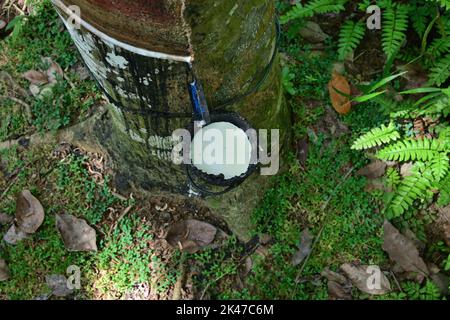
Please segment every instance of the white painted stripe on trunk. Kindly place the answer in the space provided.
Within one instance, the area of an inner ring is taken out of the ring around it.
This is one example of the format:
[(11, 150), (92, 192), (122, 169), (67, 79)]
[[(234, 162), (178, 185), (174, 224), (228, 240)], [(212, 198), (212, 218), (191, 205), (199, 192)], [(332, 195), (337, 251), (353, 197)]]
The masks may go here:
[(140, 55), (152, 58), (159, 59), (183, 62), (191, 64), (193, 61), (193, 56), (181, 56), (163, 53), (149, 50), (142, 48), (136, 47), (113, 38), (102, 32), (93, 26), (76, 15), (60, 0), (52, 0), (52, 3), (69, 16), (73, 18), (77, 24), (79, 24), (89, 31), (97, 36), (103, 40), (111, 43), (115, 45), (124, 49)]

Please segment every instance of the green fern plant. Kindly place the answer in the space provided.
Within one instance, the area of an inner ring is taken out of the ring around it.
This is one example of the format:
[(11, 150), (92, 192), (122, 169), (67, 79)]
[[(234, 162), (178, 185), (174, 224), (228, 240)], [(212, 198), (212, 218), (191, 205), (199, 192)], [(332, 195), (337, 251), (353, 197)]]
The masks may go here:
[(360, 43), (364, 36), (366, 27), (363, 22), (358, 21), (356, 23), (350, 20), (345, 22), (341, 28), (338, 43), (338, 54), (340, 60), (344, 60), (348, 54), (352, 52)]
[(449, 158), (446, 154), (442, 153), (440, 153), (430, 161), (430, 169), (433, 174), (435, 180), (437, 181), (441, 181), (447, 174), (449, 170)]
[(337, 13), (341, 11), (345, 10), (344, 4), (348, 1), (346, 0), (313, 0), (304, 5), (297, 3), (293, 8), (280, 18), (280, 23), (284, 24), (293, 20), (297, 19), (308, 18), (312, 17), (316, 14), (333, 13)]
[(355, 150), (362, 150), (371, 148), (379, 146), (396, 140), (400, 138), (400, 135), (392, 121), (388, 126), (382, 125), (381, 127), (372, 129), (372, 130), (359, 138), (354, 142), (351, 148)]
[(388, 205), (386, 210), (386, 214), (389, 219), (398, 217), (405, 213), (409, 208), (413, 206), (414, 202), (419, 199), (423, 199), (432, 186), (432, 178), (428, 171), (424, 169), (425, 165), (422, 163), (416, 163), (411, 170), (411, 174), (403, 179), (397, 189), (394, 196)]
[[(394, 191), (386, 195), (388, 200), (385, 212), (388, 218), (395, 218), (400, 216), (410, 209), (415, 207), (419, 200), (423, 201), (431, 199), (436, 191), (440, 192), (438, 205), (447, 205), (450, 201), (450, 180), (449, 176), (450, 168), (449, 158), (450, 148), (450, 126), (445, 120), (449, 113), (449, 107), (450, 88), (419, 88), (402, 92), (402, 94), (425, 94), (416, 103), (407, 101), (398, 103), (390, 100), (388, 96), (375, 97), (375, 101), (379, 104), (386, 104), (386, 111), (396, 110), (391, 114), (391, 121), (389, 125), (373, 129), (356, 140), (351, 148), (360, 150), (378, 147), (384, 144), (389, 144), (376, 152), (376, 158), (386, 161), (394, 161), (400, 163), (414, 161), (413, 168), (409, 176), (401, 178), (396, 168), (388, 168), (386, 175), (386, 183)], [(435, 124), (428, 129), (433, 138), (412, 139), (408, 137), (413, 120), (422, 118), (425, 116), (433, 118)]]
[(450, 39), (447, 37), (442, 36), (444, 37), (434, 39), (431, 43), (427, 49), (426, 53), (430, 56), (433, 57), (438, 57), (445, 53), (449, 52), (450, 48)]
[(406, 33), (408, 26), (408, 14), (409, 10), (407, 6), (399, 4), (398, 5), (387, 7), (383, 15), (384, 21), (382, 40), (382, 44), (383, 50), (387, 56), (388, 60), (393, 59), (400, 49), (406, 37)]
[(445, 10), (450, 10), (450, 0), (427, 0), (425, 1), (431, 2), (438, 3), (441, 7), (447, 9)]
[(386, 147), (377, 153), (377, 157), (382, 160), (391, 161), (430, 161), (435, 158), (439, 156), (441, 152), (447, 151), (444, 144), (438, 139), (409, 140), (405, 139), (394, 144)]
[(399, 185), (401, 181), (401, 177), (399, 172), (397, 169), (390, 167), (389, 167), (386, 172), (386, 182), (389, 188), (396, 189), (398, 185)]
[(450, 173), (446, 173), (448, 174), (440, 181), (439, 186), (440, 193), (439, 196), (437, 203), (439, 206), (444, 207), (448, 206), (450, 203)]
[(435, 85), (440, 85), (444, 83), (450, 76), (450, 53), (443, 58), (438, 61), (434, 67), (430, 70), (431, 72), (429, 78), (430, 76), (430, 84)]

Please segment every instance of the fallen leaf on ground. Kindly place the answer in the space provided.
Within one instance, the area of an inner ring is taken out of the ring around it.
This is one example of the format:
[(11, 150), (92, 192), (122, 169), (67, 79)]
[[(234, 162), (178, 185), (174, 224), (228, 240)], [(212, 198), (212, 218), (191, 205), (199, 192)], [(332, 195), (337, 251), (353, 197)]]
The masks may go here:
[(30, 84), (29, 89), (30, 93), (35, 97), (37, 97), (39, 95), (40, 91), (40, 87), (34, 84)]
[(5, 261), (6, 260), (0, 259), (0, 282), (8, 280), (10, 278), (10, 274), (9, 269)]
[(439, 272), (440, 273), (432, 274), (430, 277), (432, 281), (436, 286), (439, 290), (440, 292), (443, 296), (447, 296), (449, 293), (449, 277), (443, 273)]
[(413, 163), (411, 162), (403, 164), (400, 168), (400, 173), (402, 177), (406, 177), (411, 176), (411, 170), (413, 166)]
[(240, 267), (239, 269), (239, 273), (242, 278), (245, 278), (251, 271), (253, 267), (253, 261), (251, 257), (247, 257), (244, 262)]
[(29, 190), (25, 190), (17, 195), (16, 206), (16, 215), (17, 227), (22, 231), (26, 233), (31, 234), (35, 233), (42, 224), (44, 220), (44, 210), (40, 202), (33, 196)]
[(341, 274), (330, 270), (329, 268), (325, 268), (321, 273), (322, 276), (326, 278), (327, 278), (327, 280), (336, 282), (342, 284), (344, 284), (348, 282), (347, 278)]
[(351, 292), (352, 288), (351, 282), (344, 276), (338, 273), (332, 271), (327, 268), (322, 271), (321, 275), (327, 279), (328, 292), (330, 300), (351, 300), (352, 298)]
[(314, 237), (307, 228), (301, 232), (299, 249), (294, 255), (292, 259), (292, 263), (294, 267), (298, 265), (310, 254), (311, 250), (312, 242), (314, 238)]
[(51, 289), (53, 295), (59, 297), (65, 297), (73, 293), (73, 289), (69, 289), (67, 284), (67, 280), (65, 276), (63, 275), (49, 275), (45, 277), (47, 286)]
[(346, 114), (350, 112), (351, 108), (351, 103), (349, 97), (345, 96), (346, 95), (350, 96), (351, 92), (351, 87), (346, 78), (339, 74), (335, 72), (333, 72), (332, 80), (328, 83), (328, 88), (331, 100), (333, 106), (336, 111), (341, 114)]
[(191, 253), (194, 253), (213, 242), (217, 233), (217, 229), (215, 227), (208, 223), (192, 219), (187, 220), (183, 221), (177, 223), (171, 227), (167, 235), (166, 239), (168, 243), (175, 247), (180, 247), (181, 250)]
[(312, 21), (307, 21), (304, 26), (299, 32), (299, 33), (307, 42), (314, 43), (320, 43), (325, 41), (325, 40), (330, 37), (321, 29), (320, 25)]
[(371, 192), (376, 190), (389, 191), (384, 180), (380, 178), (378, 179), (372, 179), (367, 181), (366, 185), (364, 190), (367, 192)]
[(299, 161), (300, 165), (304, 168), (306, 168), (306, 164), (308, 155), (309, 147), (308, 140), (309, 139), (305, 138), (300, 140), (297, 142), (297, 158)]
[(6, 242), (10, 244), (14, 245), (21, 241), (25, 239), (28, 235), (17, 228), (15, 224), (13, 224), (4, 236), (3, 239)]
[(96, 232), (93, 228), (89, 226), (85, 220), (76, 218), (72, 215), (68, 214), (56, 214), (56, 225), (58, 230), (63, 238), (64, 244), (67, 250), (72, 251), (97, 251), (96, 236)]
[(72, 68), (72, 71), (78, 75), (81, 81), (83, 81), (89, 78), (90, 76), (90, 74), (88, 70), (83, 63), (77, 62), (79, 63), (75, 64)]
[(391, 286), (389, 281), (385, 275), (380, 271), (379, 276), (380, 276), (378, 284), (371, 281), (377, 281), (376, 274), (371, 273), (368, 265), (353, 265), (346, 263), (341, 266), (341, 270), (345, 272), (347, 276), (358, 289), (366, 293), (373, 295), (380, 295), (385, 294), (391, 291)]
[(63, 70), (62, 69), (58, 63), (52, 61), (51, 65), (50, 66), (47, 70), (46, 72), (48, 79), (48, 81), (52, 84), (56, 83), (58, 77), (61, 78), (64, 76)]
[(369, 179), (375, 179), (381, 177), (385, 174), (387, 166), (385, 162), (378, 160), (372, 162), (366, 166), (362, 168), (357, 172), (358, 174), (366, 177)]
[(444, 226), (444, 239), (446, 243), (447, 246), (450, 246), (450, 224), (448, 224)]
[(269, 243), (273, 240), (273, 237), (271, 235), (267, 234), (262, 234), (259, 236), (259, 240), (260, 244), (265, 245)]
[(0, 225), (5, 225), (10, 224), (13, 220), (14, 218), (11, 216), (5, 213), (0, 213)]
[(48, 76), (43, 73), (39, 71), (33, 70), (31, 70), (24, 73), (23, 76), (25, 79), (31, 82), (31, 84), (40, 85), (42, 85), (48, 83)]
[(400, 233), (387, 219), (384, 223), (384, 237), (383, 250), (387, 252), (391, 260), (397, 263), (398, 266), (404, 271), (417, 273), (419, 282), (423, 280), (425, 276), (429, 275), (428, 269), (425, 263), (419, 254), (418, 250), (412, 241)]
[(328, 281), (327, 285), (329, 298), (331, 300), (351, 300), (352, 298), (351, 291), (352, 287), (351, 286), (347, 287), (333, 281)]

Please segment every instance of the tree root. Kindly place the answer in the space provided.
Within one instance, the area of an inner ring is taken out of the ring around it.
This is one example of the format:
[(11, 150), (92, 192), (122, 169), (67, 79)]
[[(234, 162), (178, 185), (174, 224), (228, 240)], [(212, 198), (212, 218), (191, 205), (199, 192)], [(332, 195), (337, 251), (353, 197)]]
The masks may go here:
[(0, 151), (21, 145), (25, 141), (31, 145), (39, 145), (47, 143), (51, 141), (55, 141), (58, 143), (66, 142), (90, 152), (103, 153), (100, 145), (94, 141), (90, 141), (89, 137), (89, 133), (91, 133), (96, 123), (106, 112), (104, 107), (100, 107), (96, 113), (89, 118), (73, 126), (61, 129), (54, 133), (46, 132), (48, 133), (35, 133), (31, 135), (26, 135), (16, 139), (7, 140), (0, 143)]

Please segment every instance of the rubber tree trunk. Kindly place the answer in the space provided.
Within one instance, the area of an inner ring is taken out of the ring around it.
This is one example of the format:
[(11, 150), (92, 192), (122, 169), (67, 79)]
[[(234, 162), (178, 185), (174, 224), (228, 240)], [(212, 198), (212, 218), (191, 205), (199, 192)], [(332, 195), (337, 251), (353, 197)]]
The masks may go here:
[[(289, 113), (286, 107), (282, 91), (278, 57), (262, 87), (243, 101), (218, 109), (222, 102), (239, 95), (252, 87), (264, 76), (263, 71), (272, 58), (276, 43), (275, 11), (273, 0), (91, 0), (53, 1), (67, 25), (68, 16), (64, 10), (68, 6), (75, 5), (81, 8), (81, 29), (68, 28), (87, 66), (109, 98), (111, 105), (108, 115), (96, 123), (91, 132), (79, 133), (79, 139), (97, 143), (113, 160), (116, 174), (115, 181), (119, 190), (123, 192), (132, 189), (148, 190), (151, 195), (168, 194), (175, 196), (189, 196), (189, 185), (185, 170), (171, 161), (172, 142), (171, 136), (174, 129), (187, 128), (191, 121), (192, 109), (187, 87), (190, 77), (187, 63), (181, 57), (194, 57), (194, 69), (204, 88), (211, 113), (224, 112), (236, 112), (246, 119), (255, 129), (280, 129), (280, 140), (285, 142), (289, 134)], [(226, 220), (233, 231), (242, 238), (247, 238), (250, 228), (250, 214), (261, 198), (270, 179), (256, 173), (234, 190), (222, 196), (192, 200), (202, 202)], [(163, 59), (151, 57), (154, 52), (166, 54)]]

